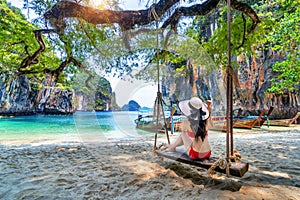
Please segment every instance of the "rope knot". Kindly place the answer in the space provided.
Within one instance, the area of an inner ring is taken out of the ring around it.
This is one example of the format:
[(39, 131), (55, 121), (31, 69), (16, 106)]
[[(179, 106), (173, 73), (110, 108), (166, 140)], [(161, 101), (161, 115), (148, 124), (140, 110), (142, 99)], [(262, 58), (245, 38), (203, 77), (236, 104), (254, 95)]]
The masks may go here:
[(226, 169), (226, 175), (228, 176), (230, 175), (229, 166), (230, 168), (230, 163), (228, 162), (227, 161), (225, 158), (221, 158), (219, 159), (208, 169), (208, 173), (211, 175), (215, 174), (214, 173), (215, 168), (218, 167), (221, 169)]
[(242, 157), (240, 153), (235, 149), (233, 151), (233, 156), (231, 156), (228, 160), (228, 162), (226, 158), (221, 158), (219, 159), (214, 163), (213, 164), (208, 170), (209, 175), (213, 175), (215, 173), (214, 171), (216, 167), (218, 167), (223, 170), (226, 169), (226, 176), (229, 177), (230, 175), (230, 171), (231, 161), (229, 160), (233, 159), (236, 162), (240, 161), (241, 159), (242, 161)]
[(243, 160), (242, 159), (242, 157), (240, 153), (235, 149), (233, 151), (233, 156), (231, 157), (230, 158), (234, 160), (236, 162)]

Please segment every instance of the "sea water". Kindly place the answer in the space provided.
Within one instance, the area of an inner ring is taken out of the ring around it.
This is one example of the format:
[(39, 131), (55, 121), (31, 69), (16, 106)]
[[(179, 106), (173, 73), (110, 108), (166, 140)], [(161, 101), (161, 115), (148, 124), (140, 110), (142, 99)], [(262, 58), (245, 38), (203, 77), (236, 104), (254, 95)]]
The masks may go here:
[(38, 144), (66, 142), (102, 142), (115, 140), (136, 138), (149, 133), (141, 130), (136, 130), (134, 121), (137, 117), (137, 112), (83, 112), (79, 111), (72, 115), (43, 115), (19, 116), (0, 119), (0, 144), (3, 145)]

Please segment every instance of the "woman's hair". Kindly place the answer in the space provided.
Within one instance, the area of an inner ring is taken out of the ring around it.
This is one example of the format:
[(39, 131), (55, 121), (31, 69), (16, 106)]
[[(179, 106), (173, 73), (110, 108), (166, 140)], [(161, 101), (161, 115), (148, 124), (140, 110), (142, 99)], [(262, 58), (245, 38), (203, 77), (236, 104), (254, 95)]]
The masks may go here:
[(206, 127), (207, 119), (203, 120), (202, 121), (202, 116), (203, 116), (207, 113), (203, 111), (201, 107), (199, 111), (200, 113), (200, 115), (199, 120), (195, 120), (190, 118), (187, 119), (189, 119), (192, 131), (196, 133), (195, 135), (195, 139), (197, 142), (200, 136), (202, 141), (203, 141), (206, 135)]

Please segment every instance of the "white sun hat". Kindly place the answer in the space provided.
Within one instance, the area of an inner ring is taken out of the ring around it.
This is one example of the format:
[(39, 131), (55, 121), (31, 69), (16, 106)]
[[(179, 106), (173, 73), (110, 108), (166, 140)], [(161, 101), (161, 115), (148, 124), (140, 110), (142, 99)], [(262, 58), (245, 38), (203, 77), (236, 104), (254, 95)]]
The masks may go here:
[(192, 117), (192, 119), (197, 120), (199, 119), (199, 115), (201, 114), (196, 115), (193, 117), (190, 115), (193, 114), (201, 108), (202, 108), (202, 111), (205, 112), (205, 115), (202, 115), (202, 120), (206, 120), (209, 116), (209, 112), (207, 108), (207, 106), (200, 98), (196, 97), (192, 97), (190, 100), (186, 100), (179, 102), (179, 105), (178, 105), (181, 111), (184, 115), (188, 117)]

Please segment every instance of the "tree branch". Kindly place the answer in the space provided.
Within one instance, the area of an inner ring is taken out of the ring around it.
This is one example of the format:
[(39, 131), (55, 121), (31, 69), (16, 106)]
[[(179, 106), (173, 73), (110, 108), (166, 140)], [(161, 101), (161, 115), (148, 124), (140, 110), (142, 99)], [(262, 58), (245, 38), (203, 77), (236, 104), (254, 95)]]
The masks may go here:
[[(154, 8), (158, 18), (161, 18), (170, 8), (181, 1), (179, 0), (160, 0), (158, 3), (154, 4), (149, 8), (144, 10), (127, 10), (123, 11), (103, 10), (96, 9), (91, 7), (85, 6), (80, 5), (74, 2), (66, 1), (61, 1), (56, 4), (48, 11), (44, 15), (45, 19), (49, 20), (53, 26), (58, 29), (62, 28), (66, 25), (63, 20), (65, 18), (80, 18), (90, 23), (95, 24), (111, 24), (115, 23), (119, 24), (123, 31), (131, 29), (136, 25), (143, 26), (155, 21), (155, 17), (151, 15), (151, 9)], [(161, 28), (166, 28), (169, 24), (174, 31), (177, 27), (178, 22), (181, 16), (196, 16), (205, 15), (215, 8), (216, 8), (220, 0), (208, 0), (202, 4), (198, 4), (188, 7), (182, 7), (176, 8), (174, 12), (164, 23)], [(248, 16), (252, 19), (253, 23), (249, 31), (252, 32), (260, 21), (257, 15), (251, 7), (244, 3), (240, 2), (236, 0), (231, 0), (231, 7), (236, 10), (240, 11)]]
[(243, 26), (243, 35), (241, 44), (237, 47), (235, 48), (237, 49), (241, 48), (244, 44), (246, 39), (246, 20), (244, 15), (242, 12)]
[(63, 26), (61, 20), (64, 18), (80, 18), (90, 23), (95, 24), (111, 24), (115, 23), (119, 24), (123, 31), (127, 30), (132, 29), (134, 25), (146, 25), (155, 20), (153, 16), (148, 14), (151, 13), (151, 10), (153, 6), (159, 18), (170, 8), (181, 0), (160, 0), (157, 4), (153, 4), (149, 9), (139, 10), (118, 11), (108, 10), (101, 10), (86, 6), (83, 6), (71, 1), (61, 1), (56, 4), (48, 11), (44, 15), (45, 19), (50, 20), (52, 25), (59, 28), (59, 27)]
[(238, 0), (231, 0), (231, 6), (232, 8), (241, 12), (245, 14), (249, 17), (250, 17), (252, 21), (252, 25), (248, 31), (250, 34), (253, 32), (260, 21), (259, 18), (253, 9), (245, 3), (237, 1)]
[(220, 1), (221, 0), (207, 0), (207, 1), (201, 4), (197, 4), (189, 7), (182, 7), (178, 8), (174, 11), (173, 15), (166, 20), (162, 26), (162, 28), (166, 28), (169, 25), (171, 25), (171, 29), (176, 30), (180, 17), (185, 16), (203, 16), (207, 14), (212, 10), (217, 7), (217, 6)]
[(28, 67), (33, 64), (37, 64), (38, 62), (38, 57), (43, 53), (45, 49), (45, 45), (43, 40), (42, 38), (42, 34), (51, 33), (55, 32), (55, 30), (53, 29), (40, 29), (42, 30), (38, 30), (34, 31), (35, 37), (40, 47), (39, 48), (32, 56), (30, 56), (27, 49), (25, 48), (26, 51), (28, 55), (21, 63), (17, 70), (20, 72), (22, 72), (22, 68), (23, 69), (27, 67)]

